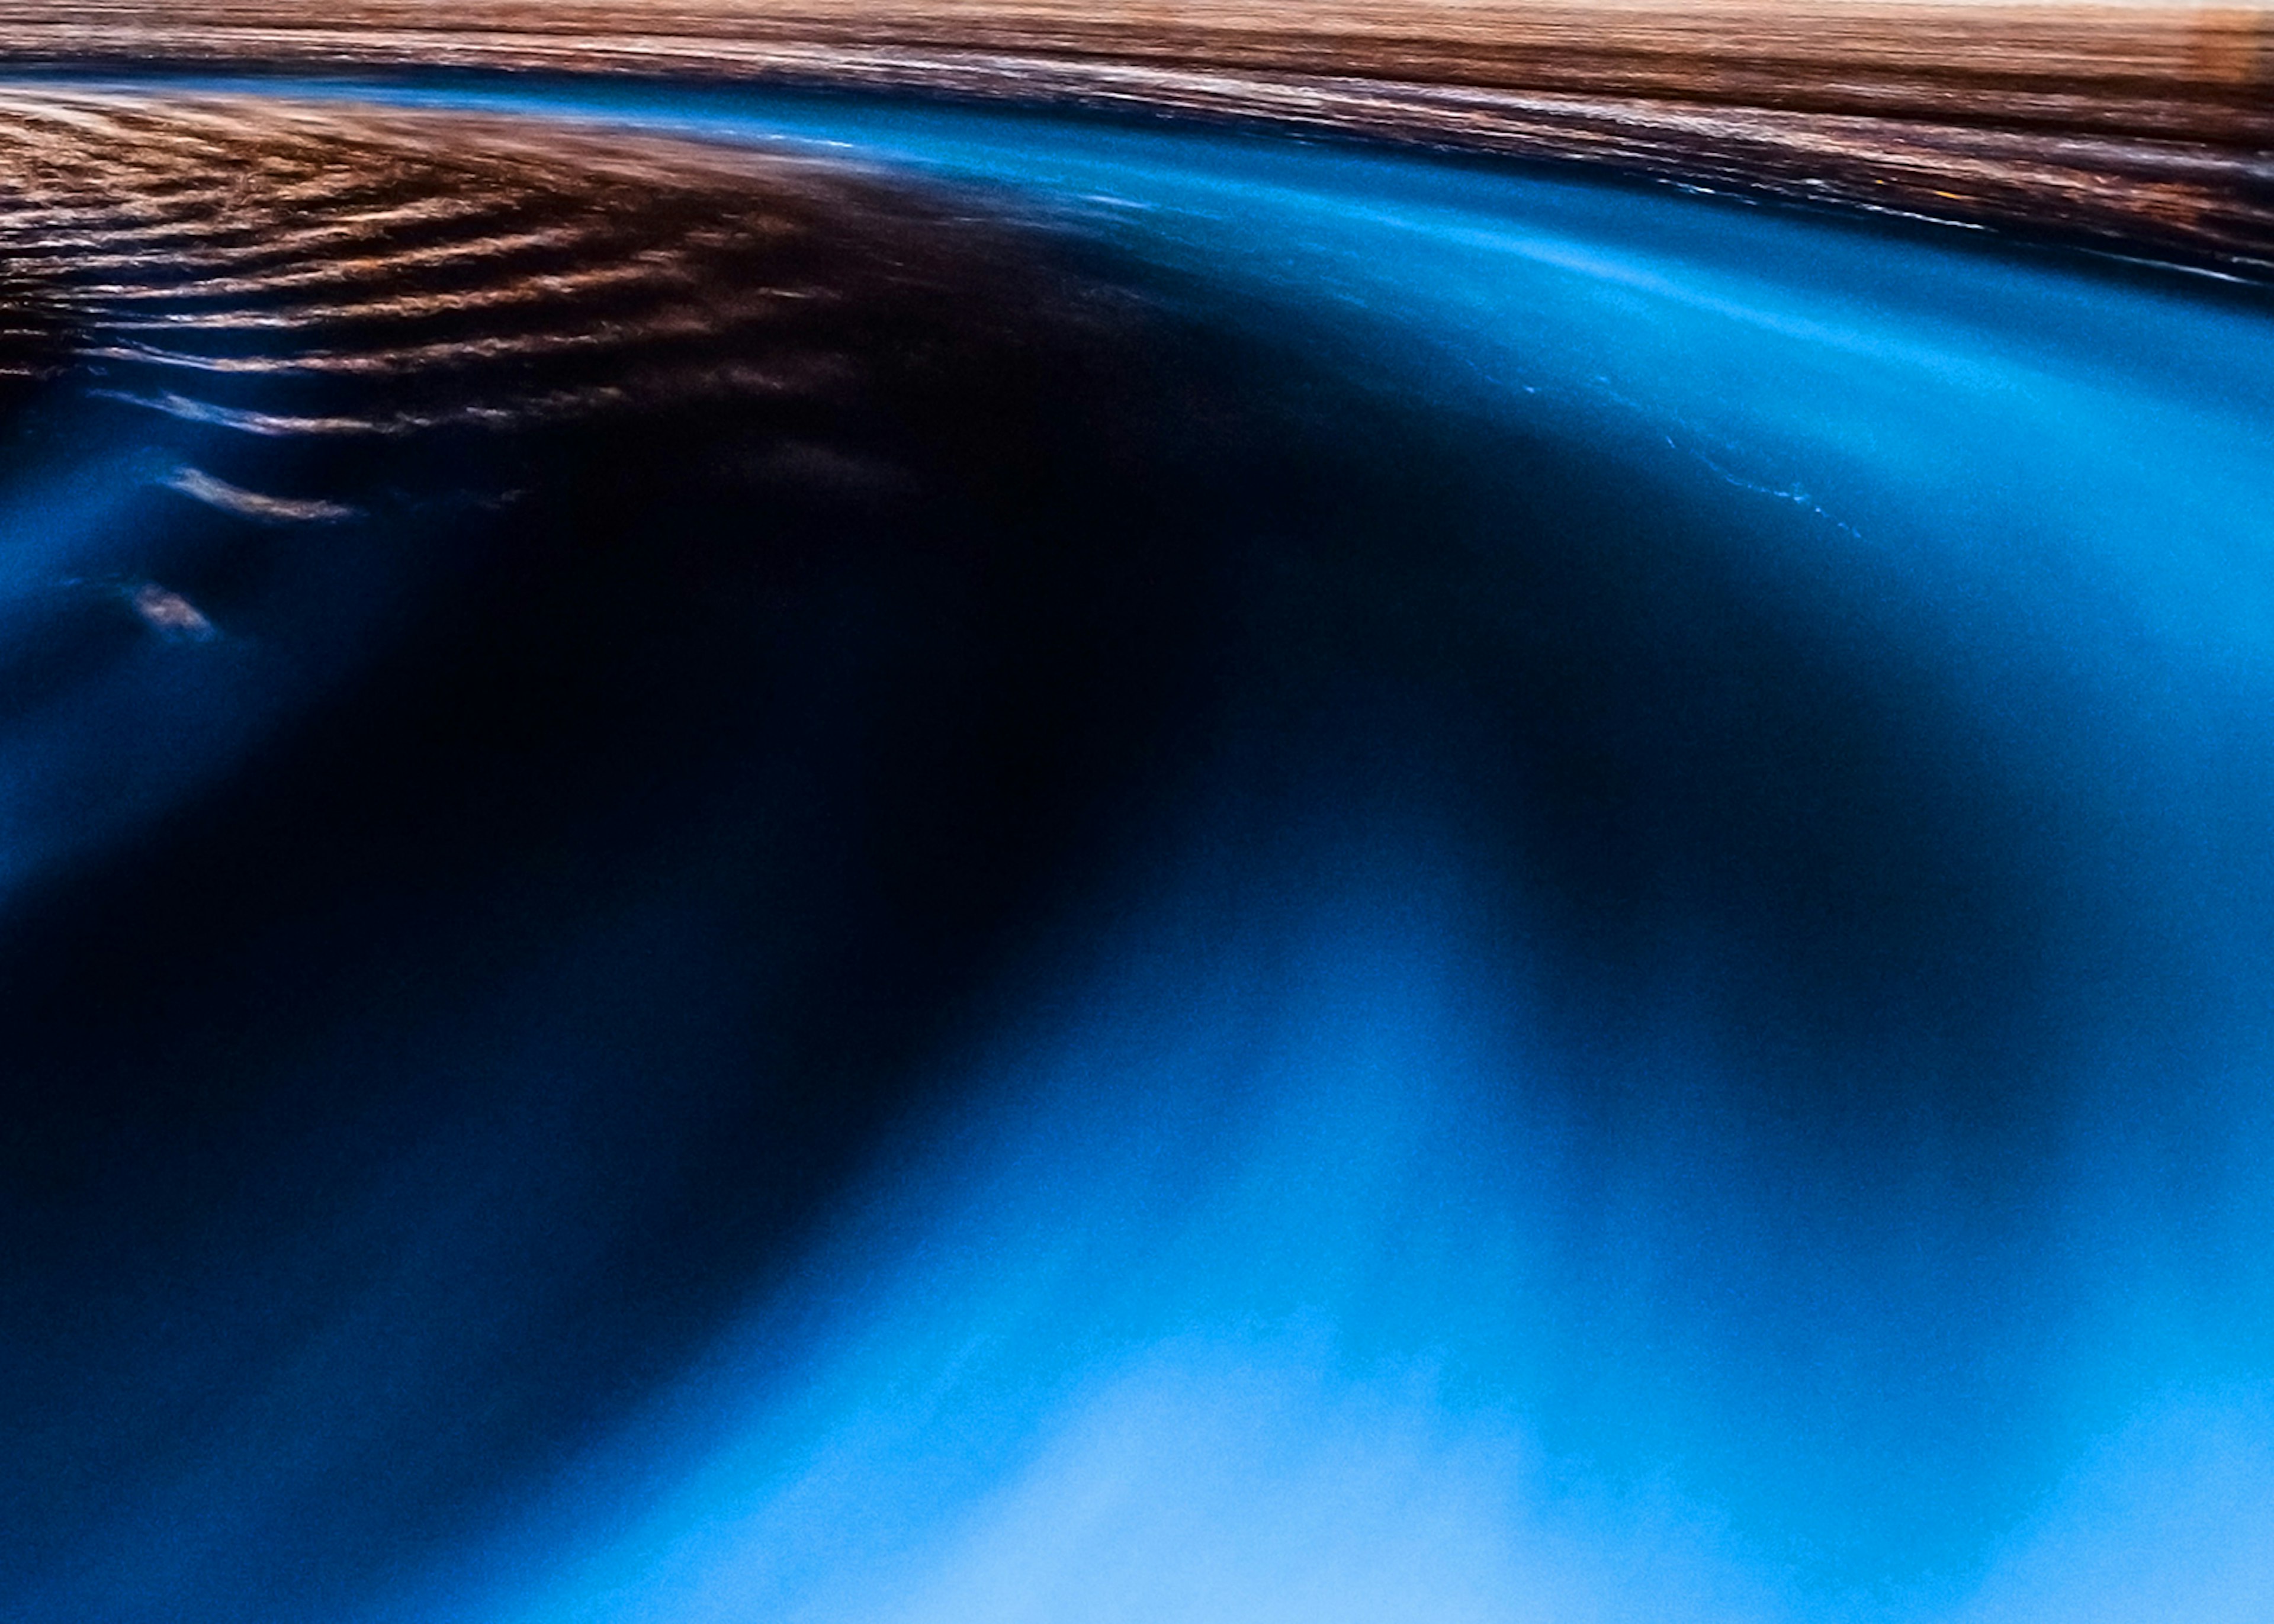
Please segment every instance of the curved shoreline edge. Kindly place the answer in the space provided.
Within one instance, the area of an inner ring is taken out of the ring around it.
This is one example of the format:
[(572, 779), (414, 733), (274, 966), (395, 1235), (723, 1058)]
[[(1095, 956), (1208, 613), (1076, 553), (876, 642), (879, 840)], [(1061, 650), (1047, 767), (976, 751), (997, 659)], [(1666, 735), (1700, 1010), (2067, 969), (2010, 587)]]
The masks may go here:
[(864, 6), (857, 14), (810, 11), (781, 0), (688, 0), (659, 8), (600, 0), (540, 10), (506, 2), (478, 18), (422, 0), (359, 0), (319, 22), (282, 22), (225, 0), (74, 8), (68, 21), (26, 0), (0, 0), (0, 70), (542, 72), (900, 94), (1168, 117), (1597, 168), (1638, 178), (1751, 197), (1982, 229), (2263, 283), (2274, 282), (2274, 9), (2051, 4), (1972, 6), (1854, 3), (1677, 11), (1634, 3), (1485, 14), (1445, 0), (1277, 11), (1215, 1), (1103, 12), (1058, 0)]

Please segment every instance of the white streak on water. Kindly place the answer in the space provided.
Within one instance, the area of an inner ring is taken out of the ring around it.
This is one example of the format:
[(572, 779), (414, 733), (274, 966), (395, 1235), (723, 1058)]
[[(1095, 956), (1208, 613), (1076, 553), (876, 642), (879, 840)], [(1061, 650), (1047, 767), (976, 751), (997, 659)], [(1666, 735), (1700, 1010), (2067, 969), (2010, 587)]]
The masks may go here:
[(215, 640), (221, 634), (201, 611), (178, 593), (151, 582), (132, 589), (126, 596), (132, 608), (154, 632), (169, 641), (205, 643)]
[(166, 487), (230, 515), (265, 523), (300, 523), (336, 522), (356, 516), (358, 510), (349, 505), (313, 499), (291, 499), (266, 495), (236, 486), (185, 464), (161, 481)]

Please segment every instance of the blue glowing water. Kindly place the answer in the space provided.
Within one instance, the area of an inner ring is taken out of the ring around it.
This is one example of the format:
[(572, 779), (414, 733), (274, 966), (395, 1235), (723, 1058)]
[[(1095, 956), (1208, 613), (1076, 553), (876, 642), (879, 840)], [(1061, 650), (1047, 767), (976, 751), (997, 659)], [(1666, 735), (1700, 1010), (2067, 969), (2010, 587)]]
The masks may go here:
[[(1553, 639), (1487, 556), (1458, 638), (1352, 706), (1366, 738), (1286, 739), (1303, 703), (1257, 701), (1269, 746), (1218, 741), (1171, 836), (932, 1066), (935, 1101), (900, 1128), (792, 1274), (507, 1522), (333, 1616), (501, 1620), (2240, 1620), (2274, 1615), (2274, 316), (2255, 298), (2205, 282), (1708, 199), (1341, 148), (975, 111), (823, 101), (463, 86), (350, 93), (609, 121), (827, 154), (935, 184), (1207, 288), (1394, 396), (1525, 442), (1580, 447), (1668, 494), (1679, 556), (1632, 553), (1672, 645), (1736, 650), (1736, 683), (1822, 671), (1838, 692), (1759, 695), (1800, 742), (1691, 736), (1679, 713), (1604, 758), (1712, 762), (1758, 749), (1769, 782), (1721, 784), (1694, 809), (1693, 867), (1631, 877), (1640, 940), (1576, 936), (1557, 881), (1510, 868), (1492, 802), (1437, 764), (1498, 744), (1449, 714), (1443, 695), (1508, 680), (1491, 640)], [(438, 1213), (383, 1267), (410, 1293), (464, 1223), (439, 1154), (388, 1197)], [(1886, 838), (1886, 853), (1840, 852), (1832, 891), (1767, 897), (1826, 831)], [(269, 1462), (242, 1459), (184, 1482), (254, 1498)], [(1649, 662), (1649, 629), (1557, 658)], [(339, 1350), (309, 1356), (308, 1382), (370, 1375)], [(1791, 658), (1749, 666), (1746, 640), (1773, 635)]]

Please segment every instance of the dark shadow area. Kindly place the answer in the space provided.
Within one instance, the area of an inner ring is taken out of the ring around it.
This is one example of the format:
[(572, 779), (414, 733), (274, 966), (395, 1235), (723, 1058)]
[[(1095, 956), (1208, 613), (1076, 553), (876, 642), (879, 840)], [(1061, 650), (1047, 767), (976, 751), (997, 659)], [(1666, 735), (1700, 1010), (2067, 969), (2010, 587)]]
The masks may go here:
[[(1858, 1095), (1809, 1093), (1806, 1064), (1764, 1064), (1756, 1101), (1840, 1165), (1869, 1166), (1896, 1121), (1953, 1128), (1992, 1163), (2027, 1129), (2027, 1096), (1981, 1097), (2036, 1042), (2044, 903), (2025, 812), (1949, 747), (1954, 716), (1924, 665), (1806, 622), (1752, 574), (1712, 492), (1356, 383), (1301, 326), (930, 201), (802, 169), (652, 185), (564, 156), (464, 159), (493, 137), (401, 119), (386, 185), (430, 197), (498, 187), (478, 229), (537, 242), (418, 269), (439, 225), (390, 237), (357, 294), (529, 287), (527, 304), (325, 318), (312, 354), (420, 355), (368, 372), (208, 374), (209, 405), (398, 425), (388, 432), (250, 436), (163, 419), (211, 478), (352, 516), (278, 524), (158, 491), (115, 572), (177, 588), (228, 635), (213, 647), (158, 646), (114, 593), (2, 655), (11, 681), (50, 696), (114, 679), (162, 697), (205, 659), (245, 660), (275, 718), (151, 816), (49, 866), (0, 917), (7, 1235), (1, 1514), (27, 1605), (80, 1582), (117, 1617), (320, 1618), (473, 1528), (596, 1435), (787, 1267), (880, 1133), (934, 1086), (1005, 981), (1123, 902), (1197, 828), (1261, 855), (1305, 830), (1427, 820), (1456, 831), (1495, 909), (1547, 940), (1546, 971), (1578, 1035), (1681, 989), (1732, 1041), (1795, 1054), (1872, 1052)], [(134, 723), (50, 741), (109, 764), (84, 781), (132, 797)], [(630, 292), (546, 293), (543, 281), (651, 256), (669, 274)], [(305, 288), (216, 295), (186, 277), (171, 308), (305, 309)], [(597, 341), (504, 358), (470, 345), (548, 327)], [(131, 358), (52, 387), (155, 396)], [(11, 726), (63, 730), (79, 711), (25, 706)], [(120, 1557), (165, 1528), (169, 1547), (146, 1576)], [(1582, 1119), (1638, 1109), (1573, 1087)], [(252, 330), (200, 353), (259, 358)]]

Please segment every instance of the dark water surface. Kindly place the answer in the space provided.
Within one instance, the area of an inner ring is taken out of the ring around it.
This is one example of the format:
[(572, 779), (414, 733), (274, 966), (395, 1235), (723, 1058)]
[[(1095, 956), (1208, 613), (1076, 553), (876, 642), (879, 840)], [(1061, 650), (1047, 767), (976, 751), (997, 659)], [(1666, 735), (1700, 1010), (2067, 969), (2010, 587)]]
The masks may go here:
[(26, 1619), (2238, 1619), (2274, 1605), (2274, 1340), (2268, 1028), (2274, 961), (2274, 321), (2250, 298), (1781, 215), (1344, 152), (886, 105), (587, 91), (282, 95), (44, 86), (1, 99), (0, 1072), (6, 1093), (0, 1609)]

